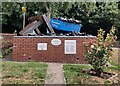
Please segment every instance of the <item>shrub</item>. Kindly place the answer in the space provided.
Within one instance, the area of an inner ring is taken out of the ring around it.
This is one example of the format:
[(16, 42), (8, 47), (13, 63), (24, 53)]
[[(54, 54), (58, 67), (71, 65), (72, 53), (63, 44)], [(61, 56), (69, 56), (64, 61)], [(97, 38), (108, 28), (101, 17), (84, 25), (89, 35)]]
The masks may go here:
[(0, 58), (3, 58), (8, 55), (14, 50), (12, 49), (13, 43), (9, 41), (2, 41), (1, 51), (1, 55)]
[(2, 50), (2, 57), (0, 58), (3, 58), (8, 55), (14, 50), (12, 49), (14, 48), (10, 47), (9, 48)]
[(113, 25), (109, 33), (107, 33), (106, 37), (104, 37), (105, 35), (105, 31), (103, 31), (103, 29), (98, 30), (97, 41), (98, 42), (92, 43), (86, 43), (85, 46), (86, 51), (85, 52), (85, 56), (87, 59), (89, 64), (91, 64), (91, 65), (97, 73), (97, 74), (101, 74), (101, 72), (103, 72), (106, 67), (107, 69), (107, 61), (108, 63), (110, 56), (111, 58), (112, 52), (112, 48), (111, 48), (116, 41), (117, 38), (115, 34), (115, 28)]

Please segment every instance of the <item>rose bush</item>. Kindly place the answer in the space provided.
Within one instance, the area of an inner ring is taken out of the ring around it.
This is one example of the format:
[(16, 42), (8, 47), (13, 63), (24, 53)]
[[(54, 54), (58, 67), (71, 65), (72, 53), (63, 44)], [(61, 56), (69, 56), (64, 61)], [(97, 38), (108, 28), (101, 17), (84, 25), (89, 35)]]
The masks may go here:
[(98, 42), (93, 43), (89, 43), (85, 44), (85, 51), (86, 49), (85, 53), (85, 57), (87, 58), (89, 64), (91, 64), (91, 65), (95, 71), (96, 71), (98, 75), (102, 73), (100, 72), (103, 72), (106, 67), (107, 69), (107, 61), (108, 63), (110, 56), (111, 58), (112, 52), (112, 48), (111, 48), (116, 41), (117, 38), (115, 34), (115, 28), (113, 25), (109, 33), (107, 33), (106, 37), (104, 37), (105, 35), (105, 31), (103, 31), (103, 29), (98, 30), (97, 41)]

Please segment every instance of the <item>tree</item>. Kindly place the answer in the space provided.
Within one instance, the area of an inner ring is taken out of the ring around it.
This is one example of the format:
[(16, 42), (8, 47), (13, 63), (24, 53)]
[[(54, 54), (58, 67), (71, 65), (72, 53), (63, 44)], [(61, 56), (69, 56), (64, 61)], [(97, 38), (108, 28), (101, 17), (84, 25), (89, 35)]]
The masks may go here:
[[(3, 2), (2, 5), (2, 15), (3, 13), (2, 17), (3, 31), (4, 32), (14, 32), (14, 30), (17, 30), (18, 33), (22, 28), (22, 23), (23, 25), (22, 21), (23, 22), (22, 18), (23, 20), (23, 14), (21, 8), (22, 10), (23, 3), (17, 2)], [(33, 16), (37, 15), (34, 13), (37, 11), (39, 12), (36, 14), (41, 15), (43, 13), (45, 13), (44, 10), (44, 8), (41, 8), (44, 6), (40, 6), (44, 4), (40, 3), (36, 3), (32, 2), (34, 3), (29, 2), (27, 3), (26, 4), (27, 9), (26, 16), (26, 24), (28, 24), (27, 21), (28, 18), (32, 16)], [(42, 9), (42, 12), (41, 11)]]
[[(96, 36), (97, 35), (97, 31), (99, 28), (103, 28), (106, 32), (107, 33), (110, 29), (113, 24), (117, 29), (119, 32), (119, 30), (120, 26), (118, 18), (118, 3), (116, 2), (81, 2), (26, 2), (27, 11), (26, 14), (26, 25), (27, 23), (27, 19), (32, 16), (41, 15), (42, 15), (45, 13), (49, 12), (51, 17), (57, 17), (71, 18), (75, 19), (80, 20), (83, 26), (81, 30), (81, 32), (86, 32), (87, 34), (91, 34)], [(23, 15), (21, 11), (23, 4), (22, 2), (3, 2), (2, 5), (2, 11), (3, 17), (2, 15), (3, 32), (13, 32), (16, 28), (18, 31), (19, 32), (22, 28), (22, 20)], [(120, 32), (116, 33), (119, 35), (119, 33)]]

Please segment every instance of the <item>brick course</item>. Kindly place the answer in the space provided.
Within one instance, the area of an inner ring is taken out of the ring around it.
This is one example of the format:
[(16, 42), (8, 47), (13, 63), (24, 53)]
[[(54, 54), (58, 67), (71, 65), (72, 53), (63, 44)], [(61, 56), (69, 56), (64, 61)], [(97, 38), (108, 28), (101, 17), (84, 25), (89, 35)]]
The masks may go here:
[[(87, 63), (87, 62), (84, 57), (84, 44), (82, 43), (87, 42), (96, 41), (96, 38), (94, 37), (49, 37), (35, 36), (37, 37), (31, 36), (15, 36), (13, 42), (13, 60), (16, 61), (29, 61), (29, 59), (33, 61), (42, 62), (52, 62), (69, 63)], [(76, 40), (76, 54), (64, 54), (64, 41), (67, 40)], [(47, 43), (47, 50), (37, 50), (37, 44), (40, 43)], [(61, 40), (61, 44), (56, 46), (51, 44), (51, 40), (54, 39), (59, 39)]]

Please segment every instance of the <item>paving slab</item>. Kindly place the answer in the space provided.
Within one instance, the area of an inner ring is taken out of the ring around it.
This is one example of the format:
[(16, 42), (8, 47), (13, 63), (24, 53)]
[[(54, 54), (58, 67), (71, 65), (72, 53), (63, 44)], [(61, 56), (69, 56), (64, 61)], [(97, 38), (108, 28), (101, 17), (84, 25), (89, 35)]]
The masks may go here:
[(56, 86), (60, 85), (58, 86), (62, 85), (65, 85), (66, 83), (64, 76), (64, 74), (63, 70), (64, 72), (63, 68), (63, 64), (59, 63), (47, 63), (48, 65), (46, 78), (45, 82), (46, 86), (48, 83), (50, 85), (51, 83), (51, 86), (54, 84), (55, 85), (56, 83)]

